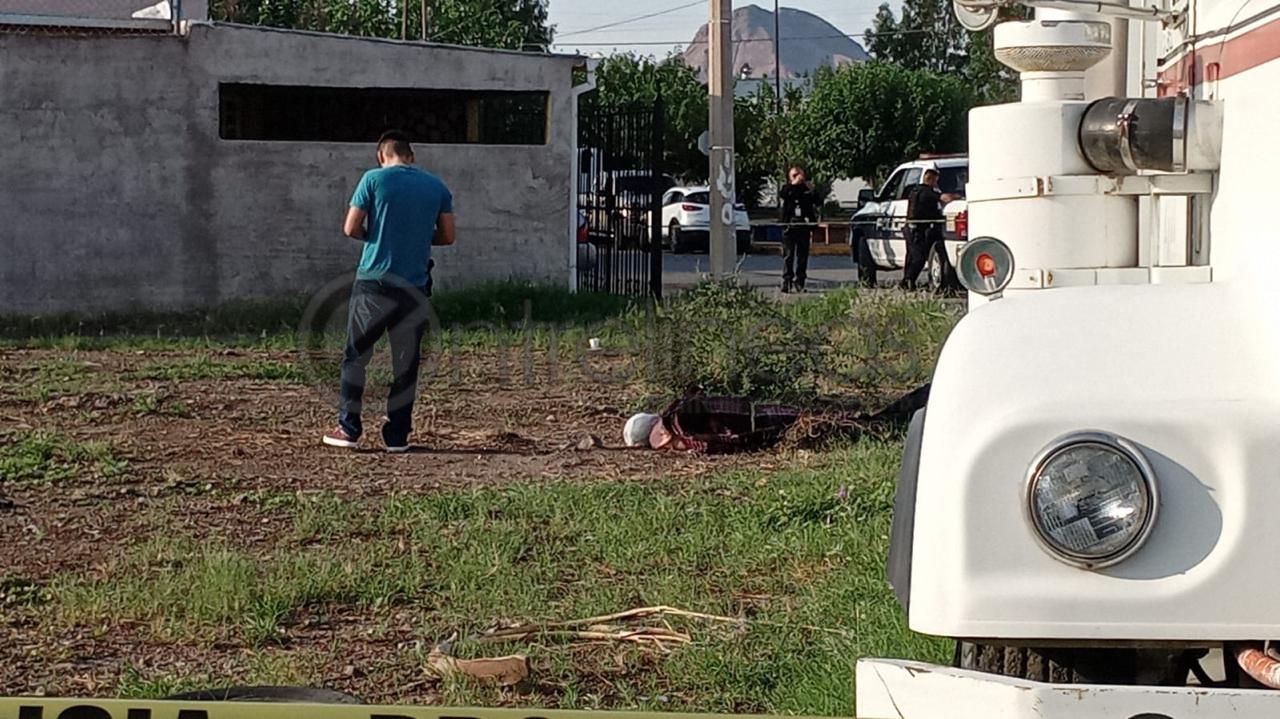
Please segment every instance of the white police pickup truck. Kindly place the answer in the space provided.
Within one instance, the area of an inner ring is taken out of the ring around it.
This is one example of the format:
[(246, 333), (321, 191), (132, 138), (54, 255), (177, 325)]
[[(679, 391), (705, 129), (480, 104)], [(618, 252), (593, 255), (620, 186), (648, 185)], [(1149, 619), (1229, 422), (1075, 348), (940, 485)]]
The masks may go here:
[(945, 224), (944, 243), (931, 251), (926, 268), (928, 287), (935, 289), (957, 288), (954, 268), (959, 247), (967, 238), (967, 206), (964, 199), (968, 175), (968, 158), (964, 155), (921, 155), (919, 159), (899, 165), (879, 190), (864, 189), (859, 197), (860, 207), (850, 219), (850, 255), (858, 268), (860, 281), (867, 286), (875, 286), (877, 271), (900, 271), (905, 267), (907, 246), (906, 234), (908, 197), (912, 188), (919, 184), (926, 169), (936, 169), (939, 173), (939, 188), (943, 196)]

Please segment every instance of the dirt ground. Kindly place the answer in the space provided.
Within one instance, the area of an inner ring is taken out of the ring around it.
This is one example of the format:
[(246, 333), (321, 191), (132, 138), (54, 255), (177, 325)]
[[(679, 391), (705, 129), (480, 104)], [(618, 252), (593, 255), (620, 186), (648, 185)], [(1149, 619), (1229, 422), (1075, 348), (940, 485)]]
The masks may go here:
[(320, 435), (334, 425), (331, 391), (274, 372), (299, 365), (296, 353), (224, 349), (182, 352), (0, 350), (0, 446), (38, 432), (78, 445), (105, 442), (118, 466), (106, 474), (89, 462), (55, 481), (0, 482), (0, 583), (9, 577), (9, 592), (0, 584), (0, 695), (42, 693), (80, 695), (109, 693), (120, 686), (123, 664), (178, 674), (243, 675), (280, 650), (309, 677), (375, 702), (434, 701), (436, 688), (389, 657), (420, 640), (411, 617), (371, 616), (344, 607), (317, 613), (293, 629), (289, 649), (255, 649), (233, 640), (197, 646), (155, 641), (142, 626), (73, 627), (51, 636), (30, 613), (5, 607), (23, 587), (38, 587), (66, 573), (91, 573), (148, 538), (168, 534), (230, 542), (248, 552), (269, 551), (292, 527), (290, 514), (254, 498), (279, 493), (331, 492), (355, 502), (374, 502), (393, 495), (501, 483), (571, 480), (614, 482), (697, 475), (738, 465), (757, 467), (780, 460), (772, 456), (709, 458), (621, 449), (621, 426), (640, 395), (625, 359), (596, 357), (583, 364), (554, 365), (545, 354), (530, 354), (527, 374), (513, 356), (479, 349), (453, 355), (443, 372), (424, 380), (415, 414), (414, 451), (402, 456), (385, 455), (376, 441), (381, 402), (372, 397), (365, 413), (369, 431), (359, 452), (323, 448)]

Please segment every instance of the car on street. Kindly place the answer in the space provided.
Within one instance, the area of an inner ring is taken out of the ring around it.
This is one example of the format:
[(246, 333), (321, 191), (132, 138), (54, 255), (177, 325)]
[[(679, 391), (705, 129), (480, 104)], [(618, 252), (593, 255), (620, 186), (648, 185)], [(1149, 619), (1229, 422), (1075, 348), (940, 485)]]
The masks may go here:
[[(709, 186), (695, 186), (691, 187), (672, 187), (662, 197), (662, 226), (666, 247), (675, 255), (691, 250), (708, 251), (710, 242), (711, 199)], [(740, 255), (749, 253), (751, 244), (751, 223), (745, 206), (741, 203), (734, 203), (735, 219), (736, 251)]]
[(850, 219), (850, 249), (853, 260), (858, 267), (860, 280), (865, 284), (874, 285), (877, 271), (892, 271), (905, 269), (907, 245), (907, 205), (911, 190), (920, 183), (925, 169), (938, 170), (945, 218), (944, 242), (932, 248), (926, 266), (928, 286), (935, 289), (950, 289), (958, 286), (954, 269), (959, 248), (967, 238), (967, 207), (964, 202), (968, 173), (968, 157), (963, 155), (923, 155), (918, 159), (899, 165), (879, 190), (864, 189), (859, 198), (860, 206)]
[(661, 198), (677, 181), (668, 174), (655, 175), (646, 170), (616, 170), (603, 173), (597, 177), (593, 194), (591, 198), (590, 219), (594, 235), (600, 238), (602, 244), (610, 244), (619, 249), (647, 249), (655, 218), (652, 208), (654, 200)]

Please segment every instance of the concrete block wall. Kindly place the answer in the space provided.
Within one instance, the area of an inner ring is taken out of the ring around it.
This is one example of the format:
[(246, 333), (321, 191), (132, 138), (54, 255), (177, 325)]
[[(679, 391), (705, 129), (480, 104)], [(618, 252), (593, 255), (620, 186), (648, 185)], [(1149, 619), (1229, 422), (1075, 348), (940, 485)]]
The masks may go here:
[(576, 129), (572, 125), (572, 58), (448, 48), (219, 25), (194, 25), (188, 37), (70, 37), (0, 34), (0, 136), (12, 138), (0, 151), (0, 253), (0, 314), (34, 314), (176, 309), (313, 291), (354, 268), (360, 246), (340, 235), (341, 220), (355, 182), (373, 163), (374, 149), (366, 144), (224, 141), (218, 135), (218, 82), (550, 91), (549, 142), (544, 146), (417, 145), (418, 164), (441, 176), (454, 192), (460, 244), (436, 250), (438, 287), (509, 278), (569, 284), (571, 163)]

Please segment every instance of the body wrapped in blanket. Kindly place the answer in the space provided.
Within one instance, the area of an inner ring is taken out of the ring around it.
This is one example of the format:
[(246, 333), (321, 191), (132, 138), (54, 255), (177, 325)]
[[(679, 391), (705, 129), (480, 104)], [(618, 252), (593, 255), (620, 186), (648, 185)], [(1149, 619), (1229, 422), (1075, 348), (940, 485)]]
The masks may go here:
[(704, 454), (720, 454), (764, 449), (780, 441), (802, 414), (799, 410), (779, 405), (759, 404), (747, 399), (731, 397), (713, 397), (700, 394), (690, 394), (676, 401), (661, 414), (661, 422), (655, 426), (655, 432), (670, 435), (668, 440), (654, 447), (668, 446)]
[(834, 429), (841, 426), (860, 427), (881, 423), (909, 420), (914, 412), (924, 407), (930, 388), (926, 385), (904, 396), (886, 408), (873, 414), (834, 416), (827, 412), (819, 415), (789, 406), (759, 403), (742, 397), (708, 396), (699, 389), (693, 389), (674, 402), (654, 421), (649, 438), (649, 447), (680, 449), (702, 454), (720, 454), (755, 451), (771, 447), (781, 442), (796, 423), (806, 416), (823, 416)]

